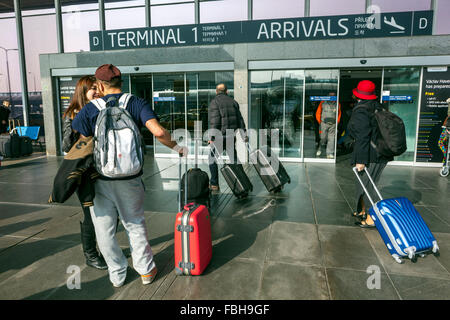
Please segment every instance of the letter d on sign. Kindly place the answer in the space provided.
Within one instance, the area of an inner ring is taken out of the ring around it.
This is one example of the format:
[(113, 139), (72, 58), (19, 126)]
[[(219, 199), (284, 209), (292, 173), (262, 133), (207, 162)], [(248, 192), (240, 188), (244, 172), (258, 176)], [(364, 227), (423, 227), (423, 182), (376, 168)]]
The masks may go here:
[(370, 290), (377, 289), (381, 289), (381, 272), (379, 267), (375, 265), (372, 265), (368, 267), (366, 272), (369, 274), (373, 274), (367, 279), (367, 288)]
[(93, 44), (94, 46), (98, 46), (99, 44), (99, 38), (97, 37), (93, 37)]
[(428, 19), (422, 17), (421, 19), (420, 17), (419, 24), (419, 29), (425, 29), (427, 27), (428, 23)]
[(72, 274), (67, 280), (66, 284), (68, 289), (70, 290), (77, 289), (81, 289), (81, 275), (80, 277), (81, 272), (80, 267), (75, 265), (70, 265), (67, 269), (66, 273), (68, 274)]

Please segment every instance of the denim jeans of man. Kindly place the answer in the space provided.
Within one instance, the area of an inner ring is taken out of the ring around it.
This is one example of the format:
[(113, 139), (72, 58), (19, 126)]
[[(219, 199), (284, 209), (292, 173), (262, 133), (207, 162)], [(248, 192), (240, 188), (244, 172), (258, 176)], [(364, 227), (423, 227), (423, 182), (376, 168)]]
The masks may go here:
[(116, 234), (116, 229), (117, 219), (119, 218), (126, 231), (129, 241), (134, 269), (141, 275), (148, 274), (155, 266), (152, 251), (148, 241), (148, 235), (145, 221), (143, 204), (144, 200), (144, 186), (141, 177), (128, 180), (117, 180), (111, 181), (98, 179), (95, 184), (95, 191), (94, 206), (91, 212), (92, 220), (94, 224), (99, 248), (108, 266), (110, 281), (115, 285), (120, 285), (125, 281), (128, 264), (127, 259), (117, 241)]
[(218, 186), (219, 184), (218, 169), (217, 160), (223, 152), (225, 150), (230, 159), (233, 163), (237, 163), (236, 141), (236, 137), (227, 137), (223, 139), (222, 145), (218, 144), (214, 144), (213, 141), (214, 146), (210, 146), (211, 150), (209, 156), (209, 167), (211, 175), (210, 181), (210, 185)]

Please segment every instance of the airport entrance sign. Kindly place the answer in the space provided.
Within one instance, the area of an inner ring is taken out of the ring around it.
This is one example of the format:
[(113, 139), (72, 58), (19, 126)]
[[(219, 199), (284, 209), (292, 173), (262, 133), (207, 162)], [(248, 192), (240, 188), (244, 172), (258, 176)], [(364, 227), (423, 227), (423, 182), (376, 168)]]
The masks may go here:
[(201, 24), (115, 30), (95, 31), (89, 32), (90, 44), (90, 51), (116, 50), (161, 47), (188, 46), (219, 44), (289, 41), (336, 39), (358, 39), (362, 38), (431, 35), (433, 24), (433, 11), (425, 11), (403, 12), (372, 14), (363, 14), (338, 16), (311, 17), (282, 19), (245, 21)]

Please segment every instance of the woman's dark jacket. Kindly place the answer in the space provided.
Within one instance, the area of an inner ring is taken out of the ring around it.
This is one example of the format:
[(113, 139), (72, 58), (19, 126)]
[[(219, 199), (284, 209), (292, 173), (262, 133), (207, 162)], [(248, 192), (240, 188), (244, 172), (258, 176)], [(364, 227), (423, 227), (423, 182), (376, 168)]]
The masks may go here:
[(363, 164), (367, 165), (371, 163), (385, 163), (394, 159), (392, 158), (387, 158), (379, 155), (375, 148), (375, 143), (379, 133), (377, 123), (374, 115), (376, 108), (382, 108), (378, 101), (374, 100), (362, 100), (355, 105), (347, 128), (349, 134), (354, 140), (354, 147), (351, 162), (352, 165), (359, 164)]
[(54, 179), (52, 194), (49, 199), (48, 203), (63, 203), (72, 196), (72, 194), (76, 192), (83, 207), (87, 207), (92, 206), (95, 193), (94, 184), (95, 180), (100, 176), (93, 167), (93, 140), (92, 136), (87, 138), (80, 138), (73, 146), (65, 157)]
[(63, 135), (62, 150), (66, 153), (68, 153), (74, 144), (78, 139), (79, 137), (79, 133), (75, 133), (72, 128), (72, 120), (69, 116), (65, 116), (63, 120)]

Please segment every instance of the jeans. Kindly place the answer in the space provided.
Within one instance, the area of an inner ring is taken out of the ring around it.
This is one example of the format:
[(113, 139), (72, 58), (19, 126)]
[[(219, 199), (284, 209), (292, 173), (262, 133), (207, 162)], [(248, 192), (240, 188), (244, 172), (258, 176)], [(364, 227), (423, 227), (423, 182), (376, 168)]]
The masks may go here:
[(95, 184), (95, 190), (94, 207), (91, 207), (91, 215), (95, 228), (99, 248), (108, 266), (109, 277), (111, 282), (116, 285), (120, 285), (125, 281), (128, 262), (119, 245), (115, 236), (116, 232), (117, 218), (119, 217), (127, 233), (131, 250), (133, 265), (134, 269), (141, 275), (148, 274), (155, 266), (152, 251), (148, 241), (143, 207), (144, 195), (144, 186), (140, 177), (128, 180), (116, 180), (112, 181), (102, 180), (97, 180)]

